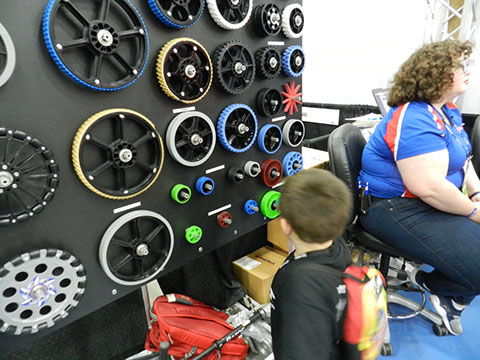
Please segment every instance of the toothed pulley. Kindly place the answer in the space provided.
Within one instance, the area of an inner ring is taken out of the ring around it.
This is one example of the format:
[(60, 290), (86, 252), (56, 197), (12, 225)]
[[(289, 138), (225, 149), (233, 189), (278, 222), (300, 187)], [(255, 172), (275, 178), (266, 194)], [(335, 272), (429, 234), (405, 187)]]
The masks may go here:
[(210, 157), (214, 150), (216, 142), (216, 137), (215, 126), (208, 116), (198, 111), (183, 112), (176, 116), (171, 122), (167, 130), (166, 137), (166, 144), (170, 154), (174, 159), (183, 165), (191, 167), (197, 166), (203, 164)]
[(242, 104), (233, 104), (223, 110), (218, 120), (217, 127), (217, 134), (221, 145), (229, 151), (236, 153), (242, 153), (249, 149), (255, 141), (257, 133), (257, 119), (252, 109), (246, 105)]
[(283, 137), (284, 143), (290, 146), (295, 147), (301, 144), (304, 138), (305, 134), (305, 126), (302, 120), (296, 119), (290, 119), (284, 124), (283, 129)]
[(32, 334), (51, 327), (70, 314), (73, 309), (77, 306), (83, 295), (86, 287), (86, 273), (79, 259), (67, 252), (57, 249), (41, 249), (25, 253), (7, 262), (0, 269), (0, 332), (13, 335), (23, 335)]
[(237, 95), (242, 93), (248, 89), (252, 83), (255, 75), (255, 63), (253, 55), (250, 52), (245, 46), (245, 44), (239, 41), (231, 41), (220, 46), (215, 52), (214, 58), (215, 70), (215, 78), (217, 83), (227, 92), (234, 95)]
[(303, 158), (301, 153), (292, 151), (288, 153), (287, 153), (284, 158), (282, 162), (283, 171), (285, 176), (290, 176), (302, 170), (303, 168)]
[(99, 257), (101, 266), (107, 276), (113, 281), (122, 285), (133, 286), (145, 283), (154, 278), (165, 268), (171, 256), (174, 246), (174, 235), (170, 223), (162, 216), (152, 211), (138, 210), (126, 214), (114, 221), (108, 228), (102, 238), (99, 249)]
[(163, 47), (159, 54), (157, 61), (156, 72), (159, 83), (165, 93), (170, 97), (178, 101), (185, 103), (193, 103), (198, 101), (204, 97), (210, 88), (212, 80), (212, 64), (209, 55), (203, 46), (195, 40), (188, 38), (178, 38), (170, 41)]
[(251, 15), (253, 7), (253, 0), (206, 0), (210, 14), (215, 22), (221, 27), (228, 30), (234, 30), (243, 27), (248, 21)]
[(303, 33), (304, 23), (304, 17), (303, 10), (301, 5), (297, 3), (291, 4), (285, 7), (282, 13), (282, 29), (285, 35), (289, 38), (297, 38), (301, 37)]
[(258, 143), (260, 150), (261, 150), (269, 154), (275, 153), (280, 147), (282, 143), (282, 132), (280, 128), (276, 125), (272, 124), (267, 124), (262, 127), (259, 132), (258, 137)]
[(260, 36), (272, 36), (276, 35), (280, 32), (281, 26), (281, 15), (280, 10), (277, 5), (271, 3), (269, 4), (258, 5), (255, 9), (253, 14), (255, 29)]
[(16, 58), (14, 45), (12, 40), (10, 36), (4, 26), (0, 22), (0, 87), (4, 85), (8, 80), (11, 76), (14, 70)]
[(52, 152), (45, 147), (40, 140), (36, 139), (22, 131), (0, 127), (0, 173), (0, 227), (25, 221), (42, 211), (52, 199), (59, 183), (58, 173), (59, 169)]
[(284, 52), (282, 58), (282, 67), (284, 71), (287, 76), (295, 77), (299, 77), (303, 73), (305, 65), (305, 55), (303, 50), (301, 46), (295, 45), (287, 48)]
[(61, 0), (49, 0), (44, 13), (42, 27), (44, 39), (49, 53), (58, 67), (69, 77), (77, 83), (92, 89), (106, 91), (118, 90), (130, 85), (143, 73), (148, 59), (149, 48), (147, 30), (138, 12), (128, 0), (101, 0), (97, 1)]
[(264, 116), (271, 117), (275, 116), (280, 110), (282, 105), (282, 98), (281, 94), (278, 90), (271, 88), (264, 88), (258, 93), (257, 98), (257, 108), (260, 114)]
[(111, 199), (118, 200), (132, 198), (147, 190), (156, 180), (162, 168), (164, 156), (163, 143), (155, 128), (154, 124), (144, 116), (134, 111), (126, 109), (110, 109), (98, 113), (89, 118), (80, 128), (75, 135), (72, 150), (72, 158), (75, 171), (83, 184), (96, 194)]
[(276, 78), (279, 74), (281, 69), (282, 59), (280, 54), (275, 47), (271, 46), (267, 46), (262, 48), (255, 53), (256, 68), (261, 76), (268, 79), (272, 79)]
[(166, 25), (178, 29), (193, 25), (198, 21), (202, 14), (204, 9), (204, 0), (147, 0), (150, 7), (159, 20)]

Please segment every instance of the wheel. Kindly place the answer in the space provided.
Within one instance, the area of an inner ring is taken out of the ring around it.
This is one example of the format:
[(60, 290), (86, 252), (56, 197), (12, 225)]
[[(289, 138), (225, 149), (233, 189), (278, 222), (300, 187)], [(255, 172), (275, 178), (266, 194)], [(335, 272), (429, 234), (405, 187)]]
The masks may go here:
[(294, 80), (289, 84), (285, 84), (285, 92), (281, 93), (284, 98), (282, 103), (286, 106), (284, 108), (284, 112), (290, 114), (288, 115), (293, 115), (294, 113), (299, 111), (297, 105), (301, 105), (302, 103), (301, 101), (303, 93), (300, 92), (301, 84), (295, 85)]
[(215, 74), (215, 82), (225, 91), (233, 95), (238, 95), (244, 92), (250, 87), (253, 82), (255, 74), (255, 62), (253, 56), (241, 41), (230, 41), (218, 47), (214, 54)]
[[(66, 75), (79, 84), (95, 90), (110, 91), (122, 89), (134, 83), (143, 73), (147, 63), (149, 51), (148, 36), (145, 26), (138, 12), (128, 0), (102, 0), (98, 1), (58, 0), (49, 0), (44, 13), (42, 26), (44, 39), (49, 53), (56, 64)], [(74, 33), (82, 34), (74, 37)]]
[(165, 44), (159, 54), (157, 61), (156, 72), (158, 81), (165, 94), (173, 99), (185, 103), (194, 103), (200, 100), (206, 95), (210, 88), (213, 76), (211, 59), (203, 46), (195, 40), (188, 38), (178, 38), (172, 40)]
[(2, 156), (0, 158), (0, 226), (5, 226), (26, 221), (31, 217), (41, 212), (52, 199), (59, 184), (59, 168), (52, 152), (45, 147), (40, 141), (22, 131), (0, 127), (0, 147)]
[(9, 79), (14, 71), (16, 58), (15, 50), (13, 42), (9, 34), (3, 25), (0, 22), (0, 87), (2, 87)]
[(167, 26), (179, 29), (194, 25), (200, 18), (204, 10), (205, 0), (177, 0), (173, 1), (155, 0), (148, 0), (149, 6), (160, 21)]
[(203, 232), (201, 228), (195, 225), (193, 225), (186, 229), (185, 233), (185, 237), (188, 242), (192, 244), (194, 244), (201, 240)]
[(246, 105), (240, 104), (233, 104), (223, 110), (218, 120), (217, 127), (217, 134), (221, 145), (227, 150), (236, 153), (241, 153), (246, 151), (254, 144), (257, 134), (257, 119), (252, 109)]
[(439, 337), (448, 335), (449, 333), (446, 327), (443, 325), (434, 324), (432, 327), (433, 331), (437, 337), (438, 335)]
[(291, 4), (285, 7), (282, 13), (282, 29), (285, 35), (289, 38), (297, 38), (301, 37), (303, 33), (304, 23), (304, 16), (301, 4), (295, 3), (297, 4)]
[(98, 195), (115, 200), (129, 199), (140, 194), (148, 189), (156, 180), (162, 169), (164, 156), (163, 143), (152, 122), (144, 116), (134, 111), (126, 109), (110, 109), (98, 113), (89, 118), (79, 129), (75, 136), (72, 149), (72, 157), (74, 169), (82, 183), (89, 189)]
[(275, 159), (266, 159), (261, 165), (261, 178), (264, 184), (268, 186), (268, 187), (272, 187), (278, 184), (281, 180), (283, 175), (283, 171), (281, 162)]
[(286, 75), (292, 77), (299, 77), (303, 73), (305, 66), (305, 55), (303, 50), (301, 46), (295, 45), (287, 48), (284, 52), (282, 58), (282, 67)]
[(280, 32), (281, 28), (281, 17), (280, 10), (277, 5), (272, 3), (268, 4), (258, 5), (255, 9), (253, 13), (253, 17), (255, 29), (258, 34), (263, 37), (268, 36), (272, 36), (276, 35)]
[(261, 213), (268, 218), (271, 219), (277, 218), (279, 214), (278, 203), (281, 196), (281, 193), (276, 191), (270, 190), (262, 197), (260, 207)]
[(381, 347), (381, 348), (380, 352), (382, 356), (392, 356), (393, 354), (393, 348), (391, 344), (389, 343), (383, 343)]
[(272, 79), (276, 78), (280, 74), (282, 59), (280, 53), (272, 46), (268, 46), (262, 48), (255, 53), (255, 57), (256, 67), (258, 70), (258, 72), (263, 78)]
[(272, 124), (267, 124), (262, 127), (259, 132), (258, 137), (258, 145), (261, 151), (271, 154), (275, 153), (281, 147), (282, 141), (282, 132), (280, 128), (276, 125)]
[(99, 257), (101, 266), (108, 278), (121, 285), (133, 286), (145, 283), (154, 278), (164, 269), (170, 258), (174, 247), (174, 236), (170, 223), (162, 216), (154, 212), (145, 210), (137, 210), (123, 215), (111, 224), (103, 235), (99, 248)]
[(304, 123), (300, 120), (296, 119), (290, 119), (284, 124), (282, 132), (283, 132), (283, 140), (285, 144), (289, 146), (296, 147), (301, 144), (304, 138), (305, 134), (305, 127)]
[(59, 249), (42, 249), (31, 251), (9, 261), (0, 268), (0, 332), (13, 335), (23, 335), (32, 334), (53, 326), (71, 313), (78, 304), (84, 294), (86, 286), (86, 273), (79, 259), (67, 252)]
[(228, 30), (233, 30), (242, 28), (248, 21), (252, 13), (253, 5), (253, 0), (207, 0), (208, 8), (211, 16), (218, 26)]
[(302, 170), (303, 168), (303, 158), (301, 153), (292, 151), (288, 153), (287, 153), (284, 158), (282, 162), (283, 171), (285, 176), (290, 176)]
[(198, 166), (204, 163), (212, 154), (214, 150), (216, 142), (216, 134), (215, 127), (211, 119), (206, 115), (197, 111), (179, 113), (171, 122), (168, 127), (166, 134), (166, 146), (171, 156), (178, 162), (183, 165), (190, 167)]
[(278, 90), (271, 88), (265, 88), (260, 90), (257, 96), (257, 107), (258, 111), (261, 115), (269, 117), (273, 117), (281, 110), (282, 104), (282, 98), (281, 94)]

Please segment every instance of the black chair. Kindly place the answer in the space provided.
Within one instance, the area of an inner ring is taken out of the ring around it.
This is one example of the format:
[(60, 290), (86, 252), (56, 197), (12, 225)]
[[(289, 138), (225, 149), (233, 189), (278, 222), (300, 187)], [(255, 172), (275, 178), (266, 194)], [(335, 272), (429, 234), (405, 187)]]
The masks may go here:
[(473, 166), (478, 176), (480, 177), (480, 116), (478, 116), (473, 127), (470, 138), (472, 146), (472, 152), (473, 156), (472, 161)]
[[(357, 178), (362, 166), (361, 160), (362, 154), (366, 141), (360, 129), (351, 124), (344, 124), (333, 131), (330, 135), (328, 143), (328, 149), (331, 170), (338, 177), (344, 181), (351, 190), (355, 206), (350, 218), (345, 237), (348, 242), (360, 250), (360, 262), (363, 262), (363, 253), (369, 250), (380, 254), (379, 269), (387, 281), (387, 295), (389, 304), (398, 304), (413, 311), (404, 315), (394, 315), (389, 311), (389, 319), (404, 319), (413, 317), (420, 314), (433, 322), (433, 329), (436, 335), (441, 336), (449, 334), (439, 315), (425, 308), (426, 297), (424, 292), (415, 288), (408, 278), (405, 268), (407, 262), (412, 263), (417, 267), (422, 263), (417, 259), (407, 258), (397, 250), (389, 246), (370, 234), (356, 221), (358, 213)], [(416, 291), (422, 293), (422, 302), (418, 303), (398, 293), (399, 290)], [(388, 333), (382, 349), (382, 355), (391, 355), (393, 351), (390, 344), (390, 337)], [(391, 257), (401, 259), (402, 265), (400, 269), (390, 267)], [(389, 270), (396, 274), (396, 276), (389, 276)]]

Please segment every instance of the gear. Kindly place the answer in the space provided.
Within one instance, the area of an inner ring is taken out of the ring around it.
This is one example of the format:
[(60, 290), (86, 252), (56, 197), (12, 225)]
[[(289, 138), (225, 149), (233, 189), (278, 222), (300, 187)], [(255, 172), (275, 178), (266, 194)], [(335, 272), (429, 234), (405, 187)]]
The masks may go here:
[(283, 54), (282, 59), (282, 66), (284, 71), (287, 76), (295, 77), (299, 77), (303, 73), (305, 66), (305, 55), (303, 50), (301, 46), (295, 46), (291, 46), (286, 49)]
[(234, 30), (242, 28), (248, 21), (251, 15), (253, 7), (253, 0), (206, 0), (210, 14), (215, 22), (221, 27), (228, 30)]
[(286, 91), (281, 93), (285, 99), (282, 103), (285, 105), (284, 112), (290, 115), (294, 115), (292, 114), (299, 111), (297, 104), (301, 105), (302, 103), (301, 101), (303, 93), (298, 92), (300, 91), (301, 83), (296, 86), (294, 81), (292, 81), (291, 84), (284, 84)]
[(0, 127), (0, 148), (3, 154), (0, 160), (0, 227), (25, 221), (42, 211), (52, 199), (59, 184), (58, 173), (59, 169), (52, 152), (45, 147), (40, 141), (21, 131)]
[(0, 87), (2, 87), (8, 80), (11, 76), (14, 70), (15, 66), (16, 57), (14, 45), (10, 36), (7, 31), (0, 22)]
[(255, 74), (255, 65), (254, 58), (252, 55), (242, 42), (238, 41), (231, 41), (220, 46), (215, 52), (214, 58), (215, 70), (215, 81), (227, 92), (234, 95), (238, 95), (246, 91), (252, 84)]
[(258, 137), (258, 143), (260, 150), (269, 154), (275, 153), (280, 147), (282, 143), (282, 132), (280, 128), (276, 125), (272, 124), (267, 124), (262, 127), (259, 132)]
[(111, 199), (118, 200), (128, 199), (138, 195), (147, 190), (154, 183), (162, 169), (164, 156), (163, 143), (152, 122), (142, 115), (134, 111), (126, 109), (111, 109), (97, 113), (84, 122), (75, 135), (72, 150), (72, 160), (75, 171), (83, 184), (89, 189), (98, 195)]
[(303, 10), (301, 5), (297, 3), (291, 4), (285, 7), (282, 13), (282, 29), (285, 35), (289, 38), (299, 38), (303, 35), (304, 21), (304, 17)]
[(280, 32), (281, 26), (281, 18), (280, 9), (275, 4), (271, 3), (257, 6), (254, 11), (253, 14), (255, 29), (260, 36), (272, 36), (276, 35)]
[(301, 120), (297, 119), (290, 119), (284, 124), (283, 129), (283, 139), (285, 144), (289, 146), (295, 147), (301, 144), (304, 138), (305, 134), (305, 125)]
[(242, 104), (233, 104), (223, 110), (218, 120), (217, 127), (217, 132), (220, 144), (227, 150), (236, 153), (241, 153), (247, 151), (252, 146), (256, 139), (258, 126), (256, 117), (252, 109), (246, 105)]
[(279, 52), (272, 46), (268, 46), (262, 48), (255, 53), (255, 57), (256, 65), (262, 77), (269, 79), (274, 79), (280, 74), (282, 58)]
[(282, 106), (282, 98), (281, 94), (278, 90), (271, 88), (264, 88), (258, 93), (257, 98), (257, 108), (260, 114), (264, 116), (271, 117), (275, 116), (280, 110)]
[(171, 1), (153, 0), (148, 0), (149, 6), (160, 21), (167, 26), (179, 29), (194, 25), (200, 18), (204, 10), (205, 0), (175, 0)]
[[(100, 2), (79, 2), (59, 0), (49, 0), (44, 13), (42, 27), (45, 42), (49, 53), (59, 68), (69, 77), (77, 83), (92, 89), (104, 91), (112, 91), (124, 88), (134, 83), (142, 74), (146, 66), (149, 51), (148, 36), (145, 26), (138, 12), (128, 0), (100, 0)], [(71, 39), (73, 19), (82, 27), (80, 38)], [(88, 20), (84, 14), (95, 14), (93, 20)], [(111, 16), (110, 8), (115, 8), (115, 16)], [(125, 24), (130, 24), (130, 28), (123, 30)], [(129, 54), (128, 58), (122, 54)]]
[(183, 165), (191, 167), (198, 166), (204, 163), (212, 154), (214, 150), (216, 142), (216, 136), (215, 127), (209, 116), (197, 111), (184, 112), (177, 115), (172, 121), (167, 129), (166, 138), (166, 143), (168, 151), (174, 159)]
[(99, 258), (101, 266), (108, 278), (121, 285), (134, 286), (145, 283), (155, 278), (164, 269), (172, 254), (174, 246), (174, 235), (170, 223), (162, 216), (154, 212), (145, 210), (137, 210), (123, 215), (111, 224), (103, 235), (99, 248)]
[(156, 70), (158, 80), (163, 90), (167, 95), (175, 100), (185, 103), (194, 103), (200, 100), (206, 95), (210, 88), (212, 80), (212, 64), (208, 53), (202, 45), (193, 39), (187, 38), (178, 38), (170, 41), (163, 47), (158, 56)]
[(58, 249), (41, 249), (22, 254), (16, 258), (12, 259), (0, 268), (0, 332), (15, 335), (21, 335), (32, 334), (53, 326), (59, 321), (67, 316), (77, 306), (83, 295), (86, 287), (86, 276), (84, 268), (78, 259), (69, 253)]

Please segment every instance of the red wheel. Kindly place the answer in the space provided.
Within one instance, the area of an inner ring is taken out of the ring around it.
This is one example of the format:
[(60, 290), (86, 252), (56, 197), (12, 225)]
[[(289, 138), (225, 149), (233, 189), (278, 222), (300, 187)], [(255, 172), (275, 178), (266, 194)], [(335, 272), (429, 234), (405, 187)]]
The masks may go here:
[(282, 178), (283, 170), (281, 162), (275, 159), (268, 159), (261, 164), (261, 176), (262, 180), (267, 186), (272, 187), (276, 185), (280, 182)]
[(232, 223), (232, 215), (229, 213), (225, 211), (223, 212), (221, 212), (217, 217), (217, 223), (220, 227), (225, 228), (229, 227)]

